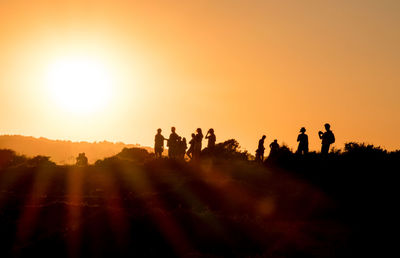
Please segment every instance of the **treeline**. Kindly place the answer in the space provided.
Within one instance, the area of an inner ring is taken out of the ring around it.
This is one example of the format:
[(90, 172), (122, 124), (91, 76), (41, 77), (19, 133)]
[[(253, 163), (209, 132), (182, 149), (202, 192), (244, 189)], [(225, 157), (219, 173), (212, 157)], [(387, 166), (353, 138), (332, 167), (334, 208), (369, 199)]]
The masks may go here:
[(25, 155), (29, 157), (33, 157), (37, 155), (46, 156), (50, 156), (52, 161), (58, 164), (75, 164), (78, 154), (84, 152), (88, 159), (89, 163), (93, 163), (97, 160), (112, 156), (117, 154), (124, 148), (140, 147), (150, 151), (153, 149), (144, 147), (137, 144), (125, 144), (121, 142), (116, 143), (107, 141), (91, 142), (87, 142), (83, 141), (79, 142), (66, 141), (62, 140), (53, 140), (41, 137), (39, 138), (17, 135), (0, 135), (0, 149), (9, 149), (13, 150), (19, 154)]

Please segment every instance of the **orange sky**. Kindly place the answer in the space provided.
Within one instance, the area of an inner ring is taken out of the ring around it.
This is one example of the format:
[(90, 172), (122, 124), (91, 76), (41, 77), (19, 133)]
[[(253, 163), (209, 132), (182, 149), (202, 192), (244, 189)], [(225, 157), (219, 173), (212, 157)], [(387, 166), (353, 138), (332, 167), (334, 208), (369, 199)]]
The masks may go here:
[[(95, 141), (108, 140), (152, 146), (156, 128), (161, 127), (167, 137), (171, 125), (177, 126), (177, 133), (187, 137), (198, 127), (215, 129), (218, 141), (236, 138), (244, 148), (253, 153), (262, 134), (266, 134), (268, 143), (275, 138), (295, 149), (298, 130), (305, 125), (309, 134), (311, 149), (319, 149), (318, 130), (322, 130), (325, 122), (330, 122), (337, 139), (335, 147), (342, 148), (345, 141), (360, 141), (380, 145), (391, 150), (400, 148), (400, 15), (400, 0), (296, 1), (116, 1), (55, 1), (1, 0), (0, 6), (0, 134), (19, 134), (61, 139)], [(45, 87), (45, 78), (50, 64), (64, 57), (85, 56), (101, 62), (113, 77), (112, 91), (106, 104), (91, 114), (78, 114), (63, 109)]]

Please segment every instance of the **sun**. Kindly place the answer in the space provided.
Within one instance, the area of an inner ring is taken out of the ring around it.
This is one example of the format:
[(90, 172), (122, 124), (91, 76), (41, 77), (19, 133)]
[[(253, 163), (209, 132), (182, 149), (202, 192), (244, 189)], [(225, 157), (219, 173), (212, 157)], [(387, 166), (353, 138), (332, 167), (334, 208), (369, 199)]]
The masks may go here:
[(109, 70), (104, 63), (94, 58), (84, 57), (68, 57), (58, 59), (49, 65), (47, 73), (47, 84), (51, 97), (55, 103), (66, 111), (78, 114), (84, 114), (96, 112), (106, 107), (112, 93), (112, 77)]

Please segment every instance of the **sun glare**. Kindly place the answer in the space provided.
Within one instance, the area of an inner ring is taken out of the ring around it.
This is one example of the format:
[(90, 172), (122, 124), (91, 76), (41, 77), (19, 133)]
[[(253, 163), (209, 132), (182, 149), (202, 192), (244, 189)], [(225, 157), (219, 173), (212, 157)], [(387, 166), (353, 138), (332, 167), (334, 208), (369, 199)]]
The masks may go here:
[(57, 60), (49, 66), (47, 73), (47, 84), (52, 98), (60, 107), (69, 112), (73, 112), (78, 114), (95, 112), (105, 108), (110, 97), (112, 86), (111, 74), (104, 64), (94, 59), (78, 57), (79, 58), (66, 58)]

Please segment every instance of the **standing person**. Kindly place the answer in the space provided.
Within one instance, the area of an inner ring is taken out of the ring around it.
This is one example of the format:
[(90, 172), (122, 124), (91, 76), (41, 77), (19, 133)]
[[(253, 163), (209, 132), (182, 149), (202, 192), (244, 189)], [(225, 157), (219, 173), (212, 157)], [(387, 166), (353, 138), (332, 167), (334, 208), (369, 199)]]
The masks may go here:
[(179, 137), (177, 143), (176, 151), (176, 155), (175, 157), (181, 160), (183, 160), (185, 155), (187, 146), (186, 141), (187, 140), (183, 137), (184, 138)]
[(264, 142), (266, 138), (266, 137), (264, 134), (260, 140), (259, 139), (258, 147), (256, 151), (256, 155), (255, 160), (258, 161), (263, 162), (264, 158), (264, 152), (265, 148), (264, 146)]
[(195, 146), (196, 138), (195, 140), (195, 135), (193, 132), (191, 135), (192, 139), (189, 142), (190, 146), (187, 152), (186, 151), (187, 156), (191, 159), (193, 158), (193, 155)]
[(269, 156), (272, 157), (276, 156), (276, 155), (278, 152), (280, 147), (278, 143), (277, 144), (277, 139), (276, 139), (269, 145), (270, 147), (270, 152)]
[(160, 129), (161, 128), (157, 129), (157, 134), (155, 136), (155, 143), (154, 147), (156, 158), (160, 158), (162, 157), (162, 153), (164, 149), (164, 140), (166, 140), (163, 135), (161, 135), (162, 130)]
[(183, 161), (186, 153), (187, 146), (187, 142), (185, 137), (184, 136), (180, 142), (179, 155), (180, 160), (181, 158)]
[(199, 158), (200, 156), (201, 151), (202, 147), (202, 142), (203, 136), (201, 128), (197, 128), (196, 132), (198, 133), (195, 136), (195, 144), (194, 148), (193, 157)]
[(216, 138), (215, 133), (214, 135), (214, 131), (211, 127), (211, 129), (209, 129), (205, 137), (205, 139), (208, 139), (208, 146), (207, 146), (209, 150), (213, 150), (215, 146)]
[(305, 127), (302, 127), (300, 130), (301, 133), (299, 134), (297, 138), (297, 142), (299, 142), (298, 148), (297, 151), (298, 154), (307, 154), (308, 152), (308, 147), (309, 145), (308, 140), (308, 136), (309, 135), (305, 134), (306, 130)]
[(321, 147), (321, 154), (325, 155), (328, 154), (331, 143), (332, 145), (335, 141), (335, 137), (333, 133), (330, 129), (330, 124), (326, 123), (324, 126), (326, 130), (326, 132), (319, 131), (318, 133), (319, 137), (322, 141), (321, 142), (322, 146)]
[(171, 127), (171, 133), (168, 140), (167, 145), (169, 147), (168, 150), (168, 154), (169, 158), (175, 158), (176, 156), (178, 141), (179, 137), (176, 132), (176, 128), (175, 127)]
[(83, 153), (79, 153), (78, 157), (76, 159), (76, 165), (79, 166), (87, 166), (88, 164), (88, 159), (85, 154), (84, 151)]

